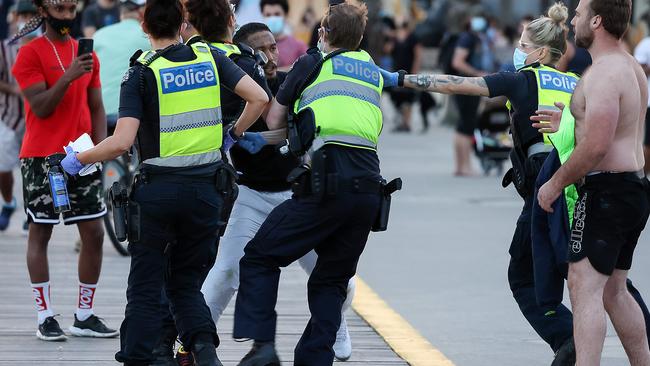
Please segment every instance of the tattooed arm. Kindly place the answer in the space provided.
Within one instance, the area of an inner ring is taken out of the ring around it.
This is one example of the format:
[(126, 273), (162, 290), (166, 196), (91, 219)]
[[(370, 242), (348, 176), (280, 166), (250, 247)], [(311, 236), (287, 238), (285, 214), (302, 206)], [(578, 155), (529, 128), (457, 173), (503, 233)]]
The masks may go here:
[(426, 91), (448, 94), (456, 94), (482, 96), (489, 96), (489, 90), (486, 82), (483, 77), (463, 77), (451, 75), (432, 75), (418, 74), (416, 75), (406, 75), (404, 78), (404, 87)]

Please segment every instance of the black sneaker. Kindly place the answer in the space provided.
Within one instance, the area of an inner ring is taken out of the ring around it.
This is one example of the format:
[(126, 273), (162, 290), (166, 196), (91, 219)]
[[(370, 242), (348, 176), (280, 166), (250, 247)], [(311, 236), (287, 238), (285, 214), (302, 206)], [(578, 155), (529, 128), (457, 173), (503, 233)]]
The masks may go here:
[(56, 319), (52, 316), (47, 318), (43, 323), (39, 325), (37, 330), (36, 335), (39, 339), (46, 341), (65, 341), (67, 338)]
[(111, 338), (120, 335), (118, 330), (108, 328), (104, 323), (102, 319), (93, 314), (87, 319), (83, 321), (78, 320), (75, 313), (75, 321), (73, 325), (68, 329), (73, 336), (84, 337)]
[(261, 343), (255, 342), (251, 350), (240, 362), (237, 366), (280, 366), (281, 364), (276, 352), (273, 342), (267, 342)]
[(558, 350), (555, 355), (554, 359), (551, 366), (574, 366), (576, 363), (576, 352), (573, 336), (563, 343), (563, 344)]

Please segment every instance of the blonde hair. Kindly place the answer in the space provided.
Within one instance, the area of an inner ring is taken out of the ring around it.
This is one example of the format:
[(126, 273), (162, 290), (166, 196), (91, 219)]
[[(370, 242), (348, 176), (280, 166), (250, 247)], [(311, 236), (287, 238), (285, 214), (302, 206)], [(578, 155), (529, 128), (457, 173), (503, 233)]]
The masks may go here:
[(525, 28), (532, 43), (541, 47), (549, 47), (552, 57), (552, 62), (557, 62), (566, 51), (567, 47), (567, 40), (568, 28), (566, 24), (569, 16), (568, 8), (561, 2), (558, 2), (549, 8), (547, 15), (538, 18), (529, 23)]

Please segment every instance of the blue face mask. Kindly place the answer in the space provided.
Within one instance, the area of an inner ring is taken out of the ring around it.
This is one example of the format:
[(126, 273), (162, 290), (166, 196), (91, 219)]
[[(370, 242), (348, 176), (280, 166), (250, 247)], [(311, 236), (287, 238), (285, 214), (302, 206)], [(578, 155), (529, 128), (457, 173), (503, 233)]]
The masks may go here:
[(284, 29), (284, 18), (281, 16), (271, 16), (264, 19), (266, 24), (274, 35), (279, 35), (283, 33)]
[(485, 18), (481, 17), (473, 17), (470, 22), (470, 26), (473, 32), (480, 32), (484, 31), (487, 27), (487, 22)]
[(526, 61), (529, 55), (536, 51), (536, 50), (531, 52), (527, 54), (519, 49), (520, 48), (515, 48), (515, 50), (513, 56), (513, 63), (517, 71), (518, 70), (519, 70), (527, 65)]

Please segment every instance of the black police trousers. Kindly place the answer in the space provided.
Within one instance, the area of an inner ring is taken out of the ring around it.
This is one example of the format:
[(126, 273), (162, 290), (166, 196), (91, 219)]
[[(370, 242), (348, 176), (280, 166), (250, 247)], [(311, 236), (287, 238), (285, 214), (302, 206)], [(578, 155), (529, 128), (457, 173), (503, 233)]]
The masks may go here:
[(148, 183), (138, 185), (135, 189), (134, 200), (140, 205), (141, 219), (140, 241), (129, 245), (131, 264), (128, 282), (125, 318), (121, 326), (121, 348), (115, 357), (117, 361), (132, 365), (148, 365), (153, 360), (152, 352), (158, 341), (161, 329), (161, 295), (163, 287), (171, 304), (171, 309), (183, 344), (190, 348), (196, 338), (206, 339), (218, 345), (216, 330), (208, 308), (200, 291), (202, 282), (215, 261), (218, 245), (219, 218), (223, 200), (215, 188), (214, 177), (171, 176), (151, 176)]
[(314, 249), (318, 256), (316, 265), (308, 281), (308, 300), (311, 317), (294, 351), (294, 365), (322, 366), (332, 365), (334, 358), (333, 346), (341, 319), (341, 307), (346, 298), (347, 283), (355, 274), (359, 258), (365, 246), (372, 225), (379, 212), (380, 198), (378, 194), (340, 193), (335, 197), (320, 202), (312, 198), (291, 198), (274, 209), (245, 249), (245, 255), (240, 261), (240, 283), (235, 308), (234, 339), (253, 339), (257, 341), (274, 341), (276, 328), (276, 314), (275, 310), (280, 272), (280, 267), (285, 267)]

